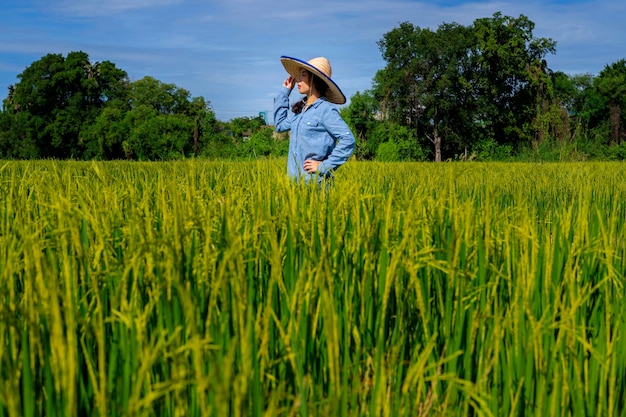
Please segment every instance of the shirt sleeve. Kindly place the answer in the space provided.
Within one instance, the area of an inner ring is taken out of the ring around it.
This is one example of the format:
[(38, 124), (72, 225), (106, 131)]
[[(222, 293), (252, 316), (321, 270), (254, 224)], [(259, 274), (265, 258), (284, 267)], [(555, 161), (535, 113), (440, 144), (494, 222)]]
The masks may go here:
[(289, 95), (291, 90), (286, 87), (282, 87), (278, 95), (274, 101), (274, 120), (275, 130), (278, 132), (283, 132), (287, 131), (291, 129), (291, 122), (289, 117)]
[(323, 119), (323, 122), (326, 129), (336, 142), (336, 145), (331, 153), (318, 167), (319, 174), (324, 175), (328, 174), (330, 171), (334, 171), (347, 161), (354, 151), (355, 143), (355, 139), (353, 134), (347, 124), (341, 117), (337, 108), (333, 106), (329, 110)]

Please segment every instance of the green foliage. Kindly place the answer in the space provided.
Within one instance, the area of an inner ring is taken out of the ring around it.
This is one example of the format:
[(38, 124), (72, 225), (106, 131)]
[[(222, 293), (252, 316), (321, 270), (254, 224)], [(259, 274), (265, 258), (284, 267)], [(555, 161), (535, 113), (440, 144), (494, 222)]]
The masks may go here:
[(477, 39), (477, 50), (481, 52), (475, 55), (476, 67), (478, 72), (476, 93), (478, 98), (477, 106), (484, 111), (483, 119), (486, 123), (487, 136), (502, 144), (516, 144), (528, 142), (533, 136), (528, 129), (534, 116), (534, 107), (542, 98), (542, 86), (546, 83), (544, 57), (549, 53), (554, 53), (556, 44), (553, 40), (533, 37), (534, 24), (524, 15), (514, 18), (495, 13), (492, 18), (477, 19), (473, 24)]
[(210, 136), (204, 137), (204, 141), (200, 156), (210, 159), (221, 159), (230, 160), (238, 157), (238, 147), (231, 136), (224, 129), (211, 134)]
[(83, 126), (91, 125), (108, 101), (122, 94), (127, 80), (127, 74), (109, 62), (91, 64), (85, 52), (70, 52), (65, 59), (61, 54), (48, 54), (28, 67), (19, 75), (20, 81), (11, 90), (4, 107), (9, 109), (15, 115), (14, 123), (19, 123), (19, 133), (11, 136), (18, 150), (8, 150), (7, 155), (18, 157), (23, 154), (24, 147), (18, 145), (16, 138), (36, 145), (38, 157), (81, 158), (85, 147), (84, 140), (81, 136)]
[(400, 157), (399, 153), (398, 146), (395, 142), (389, 141), (391, 142), (385, 142), (380, 144), (377, 149), (376, 156), (377, 161), (385, 162), (389, 162), (400, 161)]
[(418, 161), (425, 160), (425, 156), (420, 145), (417, 141), (414, 132), (407, 127), (400, 124), (389, 121), (385, 121), (377, 124), (368, 139), (368, 143), (376, 145), (376, 160), (385, 161)]
[(123, 145), (125, 138), (128, 138), (130, 133), (130, 121), (127, 117), (127, 107), (122, 103), (116, 102), (110, 104), (103, 109), (96, 119), (93, 124), (87, 126), (81, 135), (85, 138), (86, 145), (85, 156), (86, 159), (96, 159), (105, 160), (130, 158), (131, 154), (126, 154)]
[(608, 145), (614, 144), (618, 145), (626, 140), (626, 60), (623, 59), (605, 67), (594, 81), (594, 89), (600, 97), (600, 106), (595, 108), (596, 114), (596, 119), (600, 123), (608, 120), (609, 128)]
[(36, 136), (32, 131), (32, 120), (29, 114), (25, 113), (11, 114), (7, 112), (0, 112), (0, 157), (4, 158), (19, 159), (34, 159), (39, 157), (39, 150), (36, 143)]
[(129, 84), (127, 101), (120, 100), (111, 102), (100, 114), (94, 123), (85, 130), (87, 141), (87, 158), (114, 159), (126, 158), (142, 160), (156, 160), (173, 159), (196, 154), (204, 142), (201, 136), (209, 133), (217, 127), (214, 115), (209, 109), (203, 98), (190, 99), (188, 92), (173, 85), (162, 83), (150, 77)]
[(269, 156), (272, 154), (273, 142), (272, 133), (273, 135), (273, 128), (269, 127), (261, 129), (251, 135), (248, 139), (243, 142), (242, 149), (243, 149), (242, 156), (253, 157)]
[(349, 105), (341, 109), (341, 115), (351, 129), (358, 141), (364, 141), (368, 139), (369, 132), (373, 129), (376, 124), (375, 117), (379, 114), (380, 110), (378, 102), (371, 92), (368, 91), (364, 92), (357, 92), (351, 97)]
[(160, 160), (177, 159), (187, 155), (191, 155), (191, 134), (194, 125), (189, 121), (175, 115), (165, 114), (153, 115), (151, 109), (146, 111), (139, 106), (128, 114), (134, 116), (135, 109), (140, 115), (148, 113), (146, 118), (132, 117), (133, 121), (128, 138), (123, 144), (125, 153), (134, 159), (143, 160)]
[(125, 158), (147, 160), (170, 159), (201, 153), (205, 138), (214, 134), (217, 126), (213, 112), (203, 98), (192, 98), (187, 90), (146, 77), (131, 83), (124, 72), (108, 61), (92, 64), (84, 52), (71, 52), (66, 57), (50, 54), (35, 62), (17, 77), (22, 80), (10, 89), (10, 94), (5, 101), (0, 139), (0, 156), (7, 158), (34, 158), (118, 159)]
[(355, 146), (354, 153), (354, 157), (359, 160), (374, 160), (377, 152), (378, 144), (372, 143), (374, 142), (369, 139), (365, 140), (357, 140)]
[(172, 114), (188, 115), (191, 109), (190, 94), (187, 90), (178, 87), (173, 84), (164, 83), (149, 76), (143, 78), (132, 83), (130, 87), (129, 98), (131, 108), (146, 106), (153, 108), (159, 114), (167, 115)]
[(474, 144), (472, 151), (477, 154), (477, 159), (481, 161), (503, 161), (510, 160), (512, 155), (512, 149), (511, 145), (500, 145), (492, 138), (486, 138)]
[(374, 94), (381, 103), (382, 113), (392, 120), (417, 130), (418, 136), (428, 138), (436, 144), (435, 153), (455, 154), (478, 140), (490, 139), (502, 145), (528, 141), (531, 136), (530, 126), (534, 116), (532, 110), (546, 81), (545, 77), (530, 79), (534, 70), (543, 71), (542, 60), (547, 53), (554, 52), (555, 44), (552, 40), (532, 37), (533, 24), (523, 15), (516, 19), (496, 13), (490, 18), (478, 19), (470, 26), (466, 27), (456, 24), (443, 24), (435, 31), (420, 28), (406, 22), (384, 35), (379, 44), (386, 67), (375, 75)]
[[(418, 27), (406, 21), (384, 35), (378, 44), (386, 66), (375, 74), (371, 91), (357, 92), (340, 112), (356, 136), (355, 158), (361, 160), (421, 161), (427, 159), (446, 160), (467, 157), (468, 150), (481, 160), (504, 160), (529, 158), (535, 160), (622, 159), (622, 145), (626, 139), (626, 60), (622, 59), (605, 67), (598, 75), (570, 75), (550, 70), (544, 57), (556, 50), (554, 40), (533, 37), (534, 24), (524, 15), (514, 18), (497, 13), (487, 18), (477, 19), (469, 26), (443, 22), (436, 30)], [(0, 114), (0, 158), (23, 159), (44, 158), (166, 160), (194, 155), (215, 159), (232, 159), (287, 155), (289, 137), (271, 134), (262, 117), (240, 117), (227, 122), (217, 120), (209, 102), (202, 97), (191, 97), (190, 92), (173, 84), (164, 83), (148, 76), (130, 83), (125, 72), (108, 61), (91, 63), (87, 54), (80, 51), (66, 55), (49, 54), (34, 62), (19, 75), (20, 82), (10, 86)]]
[(264, 124), (264, 118), (261, 116), (252, 118), (248, 117), (240, 117), (232, 119), (228, 124), (227, 128), (228, 128), (230, 134), (234, 137), (237, 142), (242, 142), (244, 137), (248, 137), (254, 132), (260, 129)]
[(618, 145), (615, 145), (608, 147), (608, 151), (611, 160), (616, 160), (625, 161), (626, 159), (626, 140)]
[(163, 160), (179, 158), (193, 153), (193, 137), (198, 111), (192, 112), (192, 105), (189, 92), (172, 84), (163, 83), (150, 77), (146, 77), (131, 84), (129, 94), (130, 110), (125, 114), (125, 119), (130, 128), (128, 136), (122, 145), (126, 156), (140, 160)]

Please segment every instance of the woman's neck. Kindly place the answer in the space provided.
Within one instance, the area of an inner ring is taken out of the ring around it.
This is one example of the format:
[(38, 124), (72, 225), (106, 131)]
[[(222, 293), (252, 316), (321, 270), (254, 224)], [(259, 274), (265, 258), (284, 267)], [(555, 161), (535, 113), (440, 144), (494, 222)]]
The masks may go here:
[(305, 108), (307, 108), (311, 105), (319, 98), (317, 94), (311, 94), (307, 96), (307, 100), (305, 106)]

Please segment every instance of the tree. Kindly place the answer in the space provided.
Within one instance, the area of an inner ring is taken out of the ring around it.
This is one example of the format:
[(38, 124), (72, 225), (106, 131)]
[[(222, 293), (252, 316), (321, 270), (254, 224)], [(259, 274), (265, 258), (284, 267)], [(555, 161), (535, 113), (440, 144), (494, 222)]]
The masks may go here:
[(569, 111), (577, 126), (586, 133), (588, 152), (595, 156), (605, 156), (606, 152), (601, 147), (619, 146), (625, 143), (626, 135), (626, 60), (622, 59), (608, 65), (596, 76), (585, 74), (570, 77), (573, 91), (570, 95), (569, 103), (570, 103)]
[(202, 103), (192, 103), (189, 91), (172, 84), (164, 83), (151, 77), (147, 76), (130, 84), (129, 96), (130, 110), (126, 113), (125, 120), (129, 127), (129, 135), (122, 143), (123, 150), (127, 157), (132, 157), (142, 160), (169, 159), (194, 154), (194, 131), (197, 124), (198, 108)]
[(620, 145), (626, 137), (626, 60), (623, 59), (605, 67), (594, 80), (594, 89), (598, 96), (598, 105), (594, 107), (595, 113), (595, 119), (599, 125), (602, 121), (607, 122), (609, 128), (609, 145)]
[[(440, 25), (437, 31), (416, 27), (406, 22), (384, 35), (378, 46), (387, 65), (375, 75), (374, 94), (380, 102), (383, 116), (415, 129), (419, 137), (429, 139), (434, 145), (435, 161), (440, 161), (444, 152), (454, 154), (480, 140), (495, 141), (499, 144), (515, 144), (532, 136), (529, 127), (535, 114), (537, 95), (541, 90), (531, 84), (530, 76), (538, 67), (542, 68), (544, 55), (554, 51), (555, 44), (552, 40), (532, 37), (533, 24), (523, 15), (516, 19), (496, 13), (492, 18), (477, 19), (472, 26), (466, 27), (454, 23)], [(544, 83), (545, 78), (535, 80)]]
[(538, 148), (546, 140), (550, 141), (555, 140), (562, 143), (571, 138), (569, 111), (571, 107), (571, 96), (576, 92), (568, 76), (560, 72), (554, 73), (546, 69), (544, 64), (531, 67), (529, 64), (529, 87), (534, 90), (532, 94), (535, 98), (535, 115), (532, 121), (532, 143), (534, 148)]
[(471, 125), (474, 106), (474, 99), (467, 76), (471, 74), (471, 56), (467, 53), (474, 43), (472, 31), (457, 24), (443, 24), (435, 31), (420, 28), (406, 22), (384, 36), (379, 45), (382, 54), (388, 65), (376, 74), (374, 92), (383, 104), (383, 114), (395, 121), (415, 129), (418, 137), (427, 138), (433, 144), (436, 161), (442, 161), (442, 148), (447, 145), (446, 141), (461, 142), (472, 133), (466, 130)]
[(211, 129), (215, 122), (215, 116), (207, 102), (201, 97), (191, 98), (188, 91), (173, 84), (164, 83), (148, 76), (129, 84), (124, 99), (111, 101), (98, 116), (93, 124), (86, 129), (85, 135), (88, 139), (87, 156), (91, 158), (109, 159), (124, 158), (146, 160), (178, 158), (185, 155), (198, 155), (203, 142), (202, 138), (207, 128)]
[(476, 61), (475, 85), (481, 119), (485, 121), (485, 127), (497, 143), (514, 145), (528, 141), (533, 137), (528, 129), (535, 114), (536, 104), (541, 101), (541, 84), (545, 82), (545, 78), (535, 78), (538, 83), (533, 84), (532, 77), (547, 70), (544, 58), (548, 53), (555, 53), (556, 44), (553, 40), (545, 38), (534, 38), (532, 34), (535, 25), (524, 15), (514, 18), (495, 13), (492, 18), (477, 19), (473, 25), (477, 40), (476, 49), (473, 53)]
[(354, 133), (356, 138), (356, 143), (355, 156), (360, 159), (373, 159), (376, 153), (378, 143), (371, 139), (371, 133), (379, 122), (377, 118), (380, 112), (380, 108), (379, 103), (370, 90), (362, 93), (358, 92), (351, 98), (348, 106), (341, 109), (341, 115)]
[(109, 62), (91, 64), (86, 52), (70, 52), (65, 59), (61, 54), (49, 54), (36, 61), (17, 76), (21, 80), (15, 85), (10, 87), (10, 93), (3, 106), (13, 112), (15, 124), (19, 122), (19, 137), (21, 141), (34, 144), (37, 157), (54, 158), (81, 158), (85, 147), (81, 132), (82, 127), (93, 122), (103, 107), (127, 83), (127, 74)]

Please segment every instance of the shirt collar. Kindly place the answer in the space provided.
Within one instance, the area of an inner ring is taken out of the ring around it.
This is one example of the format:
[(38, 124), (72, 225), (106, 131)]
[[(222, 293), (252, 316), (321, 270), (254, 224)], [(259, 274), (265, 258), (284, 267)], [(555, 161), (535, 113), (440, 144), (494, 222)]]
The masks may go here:
[(305, 111), (306, 111), (310, 108), (314, 108), (320, 105), (322, 101), (328, 101), (326, 96), (319, 98), (309, 106), (308, 105)]

